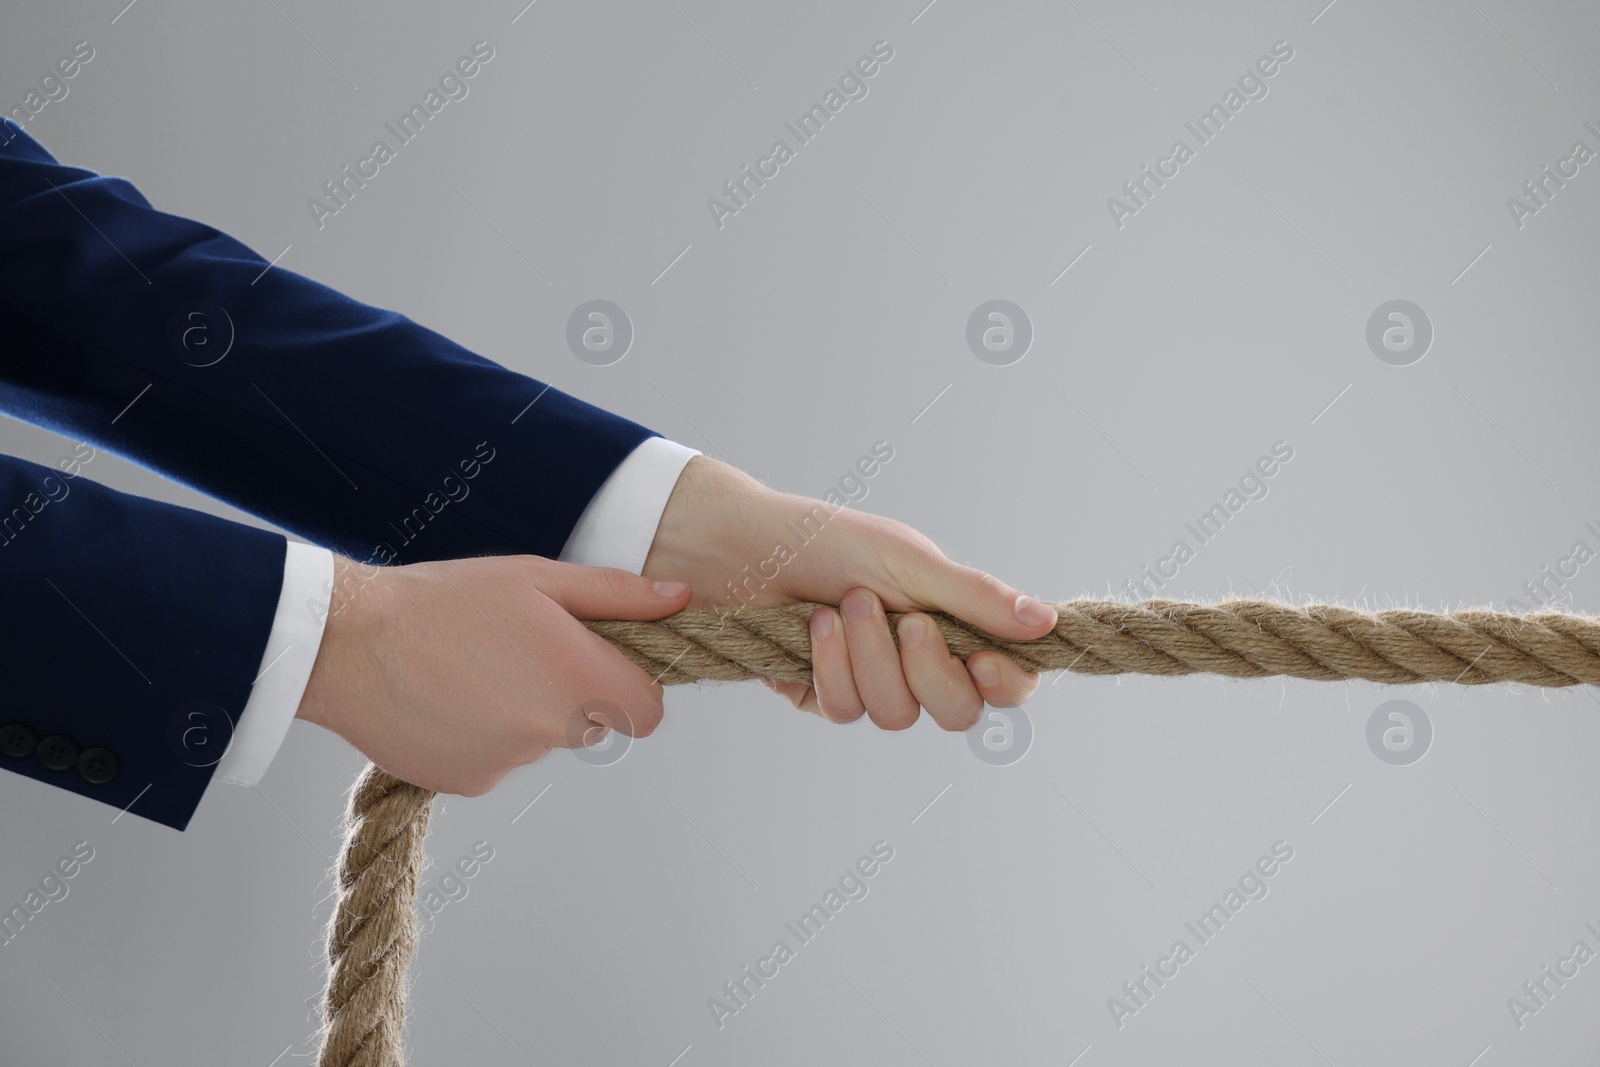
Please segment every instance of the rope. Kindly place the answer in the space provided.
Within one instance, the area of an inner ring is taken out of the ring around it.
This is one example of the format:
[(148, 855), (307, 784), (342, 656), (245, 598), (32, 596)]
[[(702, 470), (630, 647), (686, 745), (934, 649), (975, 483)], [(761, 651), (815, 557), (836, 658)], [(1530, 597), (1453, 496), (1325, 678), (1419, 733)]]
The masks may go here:
[[(1476, 609), (1440, 614), (1410, 609), (1367, 612), (1338, 605), (1293, 606), (1270, 601), (1236, 600), (1210, 605), (1160, 600), (1131, 603), (1078, 600), (1055, 604), (1061, 618), (1053, 632), (1031, 641), (1005, 641), (942, 613), (931, 613), (953, 654), (963, 659), (980, 650), (1001, 650), (1031, 671), (1066, 670), (1078, 673), (1179, 675), (1204, 672), (1248, 679), (1279, 675), (1323, 681), (1358, 679), (1394, 684), (1518, 682), (1545, 687), (1600, 684), (1600, 619), (1550, 611), (1519, 615)], [(739, 612), (684, 611), (657, 622), (590, 622), (586, 624), (663, 684), (772, 678), (810, 682), (808, 618), (816, 605), (801, 604)], [(892, 625), (901, 613), (887, 613)]]
[(407, 969), (416, 944), (414, 905), (425, 857), (424, 843), (435, 793), (403, 782), (369, 763), (352, 788), (346, 818), (346, 837), (337, 870), (338, 903), (327, 932), (329, 972), (323, 998), (324, 1026), (318, 1064), (345, 1067), (403, 1067), (405, 1059), (401, 1041), (404, 1021)]
[[(1510, 682), (1546, 687), (1600, 684), (1600, 618), (1548, 611), (1516, 615), (1479, 608), (1438, 614), (1408, 608), (1369, 612), (1330, 603), (1296, 606), (1262, 600), (1233, 600), (1210, 605), (1161, 600), (1137, 603), (1077, 600), (1056, 604), (1060, 619), (1052, 633), (1031, 641), (1003, 640), (943, 613), (931, 612), (952, 653), (963, 660), (979, 650), (1000, 650), (1031, 671), (1065, 670), (1085, 674), (1213, 674), (1243, 678), (1283, 676), (1325, 681), (1358, 679), (1393, 684), (1441, 682), (1471, 685)], [(413, 907), (424, 859), (424, 842), (434, 794), (369, 765), (352, 788), (346, 820), (347, 834), (338, 869), (338, 902), (328, 929), (329, 975), (324, 995), (320, 1067), (405, 1067), (401, 1042), (408, 967), (416, 939)], [(585, 624), (664, 685), (755, 679), (811, 681), (809, 617), (818, 604), (800, 604), (735, 612), (685, 611), (655, 622), (592, 621)], [(892, 633), (900, 613), (888, 612)]]

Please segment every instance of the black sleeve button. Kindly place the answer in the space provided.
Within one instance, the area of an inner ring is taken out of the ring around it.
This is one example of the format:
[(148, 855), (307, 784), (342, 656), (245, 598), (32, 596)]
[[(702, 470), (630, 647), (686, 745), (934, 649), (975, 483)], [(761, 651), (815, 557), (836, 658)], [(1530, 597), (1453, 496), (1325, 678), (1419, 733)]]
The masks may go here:
[(25, 758), (33, 754), (37, 741), (37, 736), (33, 730), (19, 722), (0, 726), (0, 755), (12, 758)]
[(107, 783), (115, 778), (118, 770), (118, 763), (114, 755), (110, 750), (100, 747), (92, 747), (84, 750), (76, 762), (80, 776), (89, 783), (98, 785)]
[(68, 737), (58, 734), (45, 737), (38, 742), (34, 755), (38, 762), (47, 769), (59, 771), (73, 767), (77, 761), (79, 753), (78, 746)]

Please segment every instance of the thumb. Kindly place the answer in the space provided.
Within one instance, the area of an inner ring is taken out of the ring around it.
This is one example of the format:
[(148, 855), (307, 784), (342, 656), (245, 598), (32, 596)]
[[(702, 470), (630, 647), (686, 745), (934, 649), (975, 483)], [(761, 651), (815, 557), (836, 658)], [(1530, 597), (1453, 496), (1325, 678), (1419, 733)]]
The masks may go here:
[(547, 573), (540, 575), (538, 584), (543, 593), (577, 619), (648, 621), (672, 614), (685, 607), (691, 598), (689, 585), (681, 582), (654, 581), (618, 568), (586, 566), (556, 562)]
[(569, 679), (580, 681), (582, 700), (568, 717), (564, 747), (581, 748), (598, 743), (606, 727), (632, 738), (647, 737), (661, 723), (664, 714), (662, 685), (598, 635), (581, 626), (581, 620), (649, 621), (669, 615), (685, 607), (691, 596), (690, 586), (679, 582), (654, 582), (625, 570), (554, 562), (536, 579), (539, 590), (570, 617), (577, 632), (564, 669)]
[(1027, 640), (1042, 637), (1053, 629), (1059, 619), (1055, 608), (1026, 595), (981, 570), (961, 565), (942, 557), (912, 571), (913, 576), (903, 591), (919, 604), (943, 611), (1004, 639)]

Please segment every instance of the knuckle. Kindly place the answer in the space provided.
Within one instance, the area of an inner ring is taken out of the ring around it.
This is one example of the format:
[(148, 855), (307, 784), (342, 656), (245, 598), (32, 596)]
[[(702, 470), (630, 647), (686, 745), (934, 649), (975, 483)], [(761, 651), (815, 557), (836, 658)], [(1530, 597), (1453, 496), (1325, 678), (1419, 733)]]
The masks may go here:
[(1038, 687), (1037, 675), (1029, 675), (1033, 680), (1023, 685), (1002, 685), (997, 693), (989, 699), (989, 704), (995, 707), (1020, 707), (1028, 701)]
[(932, 539), (918, 530), (903, 522), (885, 517), (876, 517), (877, 532), (887, 541), (915, 560), (925, 561), (944, 560), (945, 556)]
[(910, 530), (908, 537), (904, 538), (898, 551), (879, 553), (891, 581), (901, 588), (916, 588), (926, 583), (945, 558), (935, 545), (923, 535)]
[(840, 704), (821, 698), (819, 693), (819, 706), (822, 710), (825, 717), (831, 721), (840, 724), (847, 724), (859, 720), (866, 712), (865, 706), (859, 702), (851, 704)]
[(958, 713), (950, 717), (944, 727), (948, 732), (966, 732), (976, 725), (980, 721), (986, 703), (982, 698), (975, 695), (973, 700)]
[(921, 708), (916, 703), (904, 704), (895, 703), (884, 706), (881, 710), (869, 710), (874, 722), (882, 729), (892, 731), (905, 730), (914, 724), (920, 714)]
[(638, 579), (629, 573), (615, 568), (597, 568), (599, 572), (599, 579), (607, 593), (621, 597), (634, 591), (634, 583)]
[(859, 585), (852, 588), (854, 592), (866, 600), (872, 609), (872, 614), (868, 620), (883, 613), (882, 602), (877, 593), (865, 585)]
[(993, 575), (973, 568), (963, 568), (974, 581), (979, 596), (1012, 598), (1016, 592), (1011, 587)]

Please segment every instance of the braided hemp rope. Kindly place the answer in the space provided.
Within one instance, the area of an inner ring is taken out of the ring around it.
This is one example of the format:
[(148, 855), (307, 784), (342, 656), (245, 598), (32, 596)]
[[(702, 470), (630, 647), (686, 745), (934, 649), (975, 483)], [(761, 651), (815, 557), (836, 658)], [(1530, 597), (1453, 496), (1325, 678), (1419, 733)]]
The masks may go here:
[[(942, 613), (932, 613), (952, 653), (963, 659), (980, 650), (999, 649), (1032, 671), (1064, 669), (1078, 673), (1175, 675), (1203, 673), (1249, 678), (1279, 675), (1325, 681), (1360, 679), (1394, 684), (1519, 682), (1546, 688), (1600, 683), (1600, 619), (1550, 611), (1519, 615), (1476, 609), (1440, 614), (1407, 608), (1370, 612), (1328, 603), (1298, 607), (1271, 601), (1240, 599), (1210, 605), (1150, 599), (1136, 605), (1114, 601), (1077, 600), (1055, 604), (1061, 618), (1052, 633), (1031, 641), (1006, 641)], [(684, 611), (657, 622), (591, 622), (587, 625), (664, 684), (770, 678), (810, 681), (808, 618), (816, 604), (730, 612)], [(888, 612), (892, 624), (901, 614)]]
[[(1405, 608), (1368, 612), (1330, 603), (1296, 606), (1263, 600), (1232, 600), (1210, 605), (1160, 600), (1129, 603), (1077, 599), (1056, 604), (1060, 622), (1048, 636), (1030, 641), (1005, 641), (942, 613), (932, 613), (952, 653), (963, 660), (978, 650), (999, 649), (1030, 670), (1169, 675), (1204, 673), (1251, 679), (1277, 675), (1324, 681), (1360, 679), (1392, 684), (1513, 682), (1545, 687), (1600, 685), (1600, 618), (1547, 611), (1516, 615), (1477, 608), (1440, 614)], [(413, 908), (424, 857), (424, 842), (434, 794), (368, 765), (350, 796), (346, 840), (338, 869), (338, 903), (328, 930), (329, 975), (323, 1002), (324, 1027), (319, 1067), (401, 1067), (406, 973), (416, 940)], [(811, 681), (809, 622), (814, 603), (733, 612), (685, 611), (656, 622), (589, 621), (588, 627), (665, 685), (767, 678)]]
[(318, 1065), (338, 1064), (342, 1067), (404, 1067), (402, 1040), (405, 1012), (406, 974), (416, 941), (414, 905), (425, 857), (424, 844), (435, 793), (402, 781), (369, 763), (351, 790), (346, 818), (346, 837), (337, 870), (337, 906), (326, 933), (330, 967), (322, 1004), (324, 1023)]

